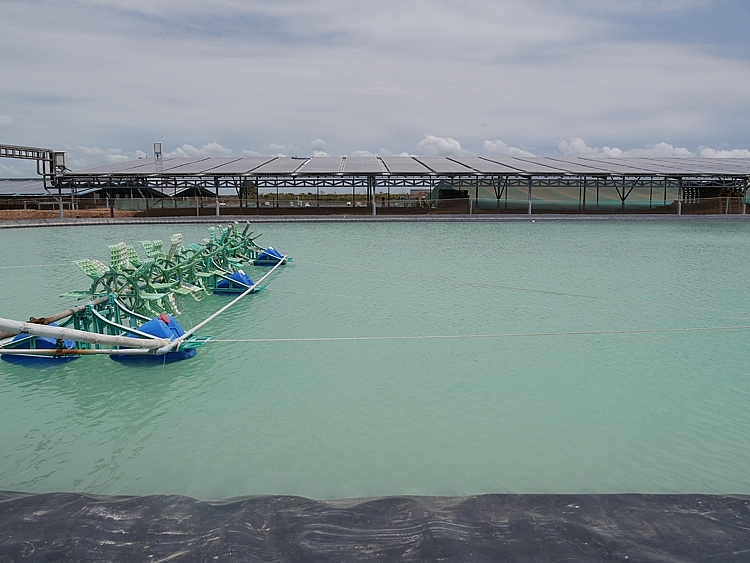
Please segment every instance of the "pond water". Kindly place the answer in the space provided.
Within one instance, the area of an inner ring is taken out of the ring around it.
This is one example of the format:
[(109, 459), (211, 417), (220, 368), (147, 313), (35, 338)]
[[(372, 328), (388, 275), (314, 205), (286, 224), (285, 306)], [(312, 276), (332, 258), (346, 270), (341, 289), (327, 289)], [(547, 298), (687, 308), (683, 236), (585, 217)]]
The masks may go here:
[[(483, 493), (750, 493), (750, 379), (747, 359), (750, 313), (749, 223), (570, 222), (554, 223), (342, 223), (253, 225), (263, 244), (276, 246), (296, 259), (269, 277), (267, 290), (246, 298), (200, 332), (216, 337), (191, 360), (148, 368), (123, 366), (104, 357), (86, 357), (67, 363), (32, 369), (0, 362), (0, 489), (34, 492), (75, 491), (102, 494), (176, 493), (211, 498), (264, 493), (299, 495), (322, 499), (403, 494), (464, 495)], [(206, 237), (205, 225), (141, 225), (0, 230), (0, 317), (20, 319), (51, 314), (74, 304), (59, 293), (88, 287), (88, 279), (72, 261), (84, 257), (107, 260), (106, 244), (168, 238), (181, 231), (187, 244)], [(230, 299), (213, 294), (200, 302), (184, 301), (183, 326), (192, 327)]]

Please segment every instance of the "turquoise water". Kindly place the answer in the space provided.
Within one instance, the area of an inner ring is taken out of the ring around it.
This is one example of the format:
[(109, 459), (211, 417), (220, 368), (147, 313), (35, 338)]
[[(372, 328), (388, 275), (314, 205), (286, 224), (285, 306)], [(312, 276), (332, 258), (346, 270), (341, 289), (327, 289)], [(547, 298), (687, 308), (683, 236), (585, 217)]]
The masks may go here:
[[(302, 495), (321, 499), (392, 494), (463, 495), (482, 493), (750, 493), (750, 381), (748, 365), (748, 329), (668, 332), (664, 330), (750, 326), (749, 224), (618, 222), (509, 223), (275, 224), (257, 226), (263, 241), (295, 256), (295, 262), (271, 276), (268, 290), (245, 300), (202, 331), (217, 338), (190, 361), (146, 369), (123, 366), (103, 357), (88, 357), (55, 367), (31, 369), (0, 362), (0, 489), (37, 492), (80, 491), (103, 494), (177, 493), (216, 498), (265, 493)], [(87, 278), (71, 261), (82, 256), (107, 260), (106, 244), (164, 238), (179, 230), (189, 243), (206, 237), (205, 226), (93, 227), (0, 231), (0, 317), (20, 319), (50, 314), (71, 305), (59, 292), (87, 287)], [(183, 325), (191, 327), (228, 300), (212, 295), (201, 302), (184, 301)]]

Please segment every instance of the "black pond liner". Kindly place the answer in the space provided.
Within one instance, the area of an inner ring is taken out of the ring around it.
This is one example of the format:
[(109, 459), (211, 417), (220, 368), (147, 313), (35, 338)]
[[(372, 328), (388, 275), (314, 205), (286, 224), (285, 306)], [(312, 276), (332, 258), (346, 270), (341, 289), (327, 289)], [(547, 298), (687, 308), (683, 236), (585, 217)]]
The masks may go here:
[(522, 562), (568, 561), (583, 562), (617, 561), (630, 562), (750, 562), (750, 496), (676, 495), (484, 495), (465, 497), (391, 497), (324, 502), (289, 496), (242, 497), (223, 501), (207, 501), (182, 496), (108, 497), (69, 493), (34, 494), (0, 493), (0, 561), (169, 561), (378, 562), (403, 561)]

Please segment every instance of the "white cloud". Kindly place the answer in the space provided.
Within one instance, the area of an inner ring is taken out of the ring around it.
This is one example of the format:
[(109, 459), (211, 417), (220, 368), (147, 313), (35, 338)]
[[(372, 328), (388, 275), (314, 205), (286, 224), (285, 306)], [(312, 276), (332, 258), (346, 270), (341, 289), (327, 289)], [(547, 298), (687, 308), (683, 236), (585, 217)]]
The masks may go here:
[(568, 10), (573, 6), (585, 11), (597, 13), (626, 14), (646, 14), (676, 12), (709, 4), (711, 0), (573, 0), (566, 3), (566, 7)]
[(327, 144), (324, 140), (320, 138), (316, 138), (316, 139), (310, 142), (310, 148), (317, 152), (327, 151)]
[(498, 156), (525, 156), (530, 157), (535, 156), (534, 153), (515, 147), (510, 146), (502, 140), (497, 139), (493, 141), (486, 139), (483, 143), (484, 154)]
[(402, 152), (395, 154), (390, 151), (390, 150), (384, 148), (380, 148), (378, 152), (378, 155), (382, 157), (398, 156), (402, 157), (417, 156), (406, 152)]
[[(578, 137), (570, 138), (570, 141), (561, 140), (558, 144), (558, 147), (561, 153), (565, 156), (586, 156), (600, 154), (604, 151), (602, 148), (597, 148), (589, 147), (584, 140)], [(603, 147), (608, 150), (609, 150), (609, 147)]]
[(329, 154), (324, 151), (316, 150), (314, 151), (313, 152), (313, 157), (325, 157), (330, 156)]
[(377, 155), (369, 151), (365, 150), (357, 150), (350, 152), (348, 156), (358, 157), (375, 156), (385, 157), (398, 156), (402, 157), (415, 156), (410, 154), (406, 152), (402, 152), (397, 154), (392, 153), (389, 149), (382, 148), (378, 150)]
[(563, 140), (558, 143), (559, 152), (566, 156), (585, 156), (596, 155), (610, 157), (653, 157), (658, 158), (681, 157), (721, 158), (750, 158), (750, 149), (729, 149), (719, 150), (706, 146), (700, 146), (696, 152), (664, 142), (647, 145), (643, 147), (624, 150), (616, 147), (612, 148), (607, 146), (599, 147), (589, 147), (583, 139), (576, 137), (567, 141)]
[(250, 150), (242, 150), (242, 154), (246, 156), (266, 156), (258, 152)]
[(200, 148), (196, 148), (195, 146), (188, 144), (184, 144), (173, 151), (163, 155), (166, 157), (191, 157), (214, 156), (230, 156), (234, 153), (231, 149), (227, 148), (216, 142), (210, 142), (212, 143), (205, 144)]
[(460, 142), (450, 137), (442, 137), (426, 134), (424, 137), (416, 146), (417, 150), (426, 156), (465, 156), (471, 153), (462, 148)]
[(273, 143), (268, 145), (268, 149), (272, 152), (289, 152), (293, 153), (294, 152), (299, 151), (299, 149), (293, 145), (289, 144), (282, 145)]
[(569, 139), (570, 141), (561, 140), (558, 144), (559, 151), (565, 156), (591, 156), (596, 155), (610, 157), (694, 157), (697, 156), (687, 148), (677, 147), (664, 142), (643, 146), (645, 147), (625, 150), (615, 147), (589, 147), (583, 139), (577, 137)]
[(68, 168), (75, 170), (80, 170), (108, 164), (112, 164), (134, 160), (140, 158), (148, 158), (147, 154), (140, 150), (130, 151), (126, 152), (118, 148), (112, 148), (104, 149), (96, 147), (75, 146), (77, 147), (67, 148), (68, 158)]
[[(186, 155), (260, 153), (296, 154), (310, 150), (344, 155), (359, 147), (387, 147), (398, 153), (422, 143), (424, 131), (442, 132), (446, 139), (461, 139), (459, 154), (511, 151), (494, 138), (495, 132), (541, 154), (554, 151), (558, 140), (575, 135), (590, 139), (606, 136), (617, 146), (641, 147), (663, 138), (695, 152), (699, 144), (725, 147), (726, 140), (743, 138), (750, 126), (750, 56), (741, 36), (701, 33), (679, 33), (681, 23), (688, 29), (703, 29), (694, 22), (681, 21), (708, 0), (468, 0), (464, 2), (387, 2), (220, 0), (216, 3), (169, 0), (86, 0), (58, 3), (5, 0), (0, 25), (1, 72), (0, 111), (13, 119), (2, 123), (2, 140), (47, 146), (120, 146), (129, 151), (157, 136)], [(226, 152), (181, 145), (187, 139), (219, 138)], [(657, 12), (666, 33), (636, 27), (643, 14)], [(726, 20), (747, 12), (738, 1), (720, 3)], [(50, 76), (64, 67), (66, 81), (39, 81), (38, 76)], [(424, 149), (455, 154), (450, 147), (429, 146)], [(308, 145), (316, 136), (330, 141), (322, 146)]]
[(750, 158), (750, 149), (717, 150), (709, 147), (700, 146), (698, 150), (698, 156), (706, 158)]
[(661, 142), (654, 145), (648, 145), (645, 147), (628, 150), (623, 152), (623, 156), (627, 156), (636, 157), (640, 156), (645, 157), (695, 157), (695, 154), (686, 148), (676, 147), (668, 143)]

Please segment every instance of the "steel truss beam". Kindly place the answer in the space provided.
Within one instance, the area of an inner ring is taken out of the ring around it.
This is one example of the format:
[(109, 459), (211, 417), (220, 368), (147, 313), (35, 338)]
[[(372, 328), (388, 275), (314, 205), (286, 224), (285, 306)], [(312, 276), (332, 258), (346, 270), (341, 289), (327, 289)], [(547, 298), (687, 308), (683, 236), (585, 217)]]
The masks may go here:
[(393, 188), (418, 188), (431, 189), (441, 184), (458, 189), (476, 190), (474, 195), (478, 194), (479, 188), (490, 188), (498, 200), (511, 188), (528, 189), (530, 181), (532, 189), (547, 188), (580, 188), (585, 185), (590, 189), (595, 185), (598, 189), (614, 187), (623, 205), (635, 188), (650, 188), (673, 189), (678, 187), (681, 179), (686, 198), (700, 187), (721, 187), (731, 192), (741, 194), (746, 190), (746, 177), (711, 176), (678, 177), (662, 176), (622, 176), (588, 175), (572, 176), (485, 175), (477, 174), (463, 176), (443, 175), (324, 175), (318, 176), (296, 175), (276, 175), (258, 176), (250, 174), (222, 176), (202, 175), (171, 175), (167, 174), (144, 176), (135, 175), (99, 176), (77, 175), (73, 173), (57, 176), (60, 189), (72, 193), (95, 189), (104, 189), (110, 191), (141, 189), (155, 190), (167, 197), (175, 196), (186, 190), (195, 189), (213, 193), (218, 188), (237, 190), (238, 195), (250, 188), (261, 190), (275, 190), (286, 189), (315, 191), (323, 189), (358, 190), (371, 192), (373, 188), (384, 192)]
[(53, 151), (50, 149), (9, 145), (0, 145), (0, 157), (14, 158), (23, 159), (52, 162), (53, 158)]

